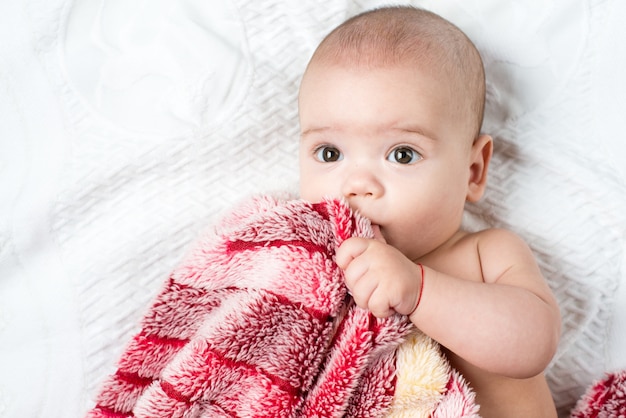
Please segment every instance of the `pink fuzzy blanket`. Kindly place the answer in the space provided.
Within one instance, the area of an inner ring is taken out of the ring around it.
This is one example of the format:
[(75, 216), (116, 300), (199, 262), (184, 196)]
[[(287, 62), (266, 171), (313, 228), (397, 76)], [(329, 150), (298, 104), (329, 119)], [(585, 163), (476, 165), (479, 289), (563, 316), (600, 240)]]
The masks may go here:
[(570, 418), (626, 418), (626, 370), (622, 370), (612, 373), (607, 373), (605, 377), (599, 380), (593, 384), (579, 401), (573, 411)]
[[(282, 200), (266, 196), (253, 199), (239, 206), (217, 225), (215, 233), (205, 237), (172, 274), (143, 319), (140, 332), (133, 338), (118, 362), (118, 370), (104, 384), (89, 417), (373, 417), (388, 415), (393, 402), (396, 379), (396, 349), (415, 330), (407, 318), (399, 315), (382, 320), (355, 306), (344, 285), (342, 273), (333, 260), (335, 248), (350, 236), (373, 237), (369, 221), (354, 215), (345, 203), (329, 200), (316, 205), (298, 200)], [(442, 407), (432, 416), (449, 417), (477, 416), (472, 393), (458, 375), (450, 371), (448, 383), (442, 392), (449, 392), (436, 402)]]

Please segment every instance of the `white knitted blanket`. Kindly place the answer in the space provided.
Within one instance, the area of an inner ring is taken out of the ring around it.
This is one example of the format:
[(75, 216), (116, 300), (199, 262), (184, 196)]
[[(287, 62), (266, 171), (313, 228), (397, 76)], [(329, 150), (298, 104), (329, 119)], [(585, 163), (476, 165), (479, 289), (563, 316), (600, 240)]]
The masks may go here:
[[(160, 285), (204, 227), (241, 197), (273, 190), (296, 190), (298, 134), (296, 96), (300, 76), (313, 49), (327, 31), (354, 13), (386, 2), (382, 0), (242, 0), (118, 1), (24, 0), (0, 2), (0, 343), (0, 417), (78, 417), (93, 406), (98, 383), (115, 370), (115, 364)], [(483, 53), (488, 77), (488, 104), (484, 131), (493, 134), (496, 145), (488, 191), (482, 202), (468, 207), (465, 223), (470, 230), (488, 225), (508, 227), (527, 239), (560, 303), (564, 320), (562, 341), (547, 376), (562, 415), (566, 415), (588, 386), (606, 371), (626, 368), (626, 155), (623, 130), (626, 101), (625, 2), (618, 0), (554, 0), (547, 2), (460, 0), (401, 0), (432, 9), (462, 27)]]

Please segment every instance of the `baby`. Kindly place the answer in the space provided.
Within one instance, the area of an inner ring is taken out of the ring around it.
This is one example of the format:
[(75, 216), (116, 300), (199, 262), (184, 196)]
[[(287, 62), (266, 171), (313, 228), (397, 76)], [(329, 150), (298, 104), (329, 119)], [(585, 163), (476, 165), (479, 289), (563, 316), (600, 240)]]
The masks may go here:
[(375, 239), (351, 238), (337, 250), (337, 262), (344, 271), (346, 283), (357, 304), (381, 318), (396, 313), (407, 315), (417, 328), (441, 344), (452, 366), (461, 372), (475, 390), (483, 417), (556, 417), (556, 412), (543, 372), (555, 353), (560, 333), (559, 308), (527, 245), (513, 233), (497, 228), (470, 233), (460, 229), (465, 201), (479, 201), (486, 187), (487, 173), (493, 147), (491, 137), (481, 133), (485, 96), (485, 79), (481, 57), (472, 42), (455, 26), (433, 13), (410, 7), (390, 7), (367, 12), (350, 19), (330, 33), (317, 48), (303, 76), (299, 96), (300, 136), (300, 189), (302, 199), (319, 202), (325, 196), (346, 198), (352, 208), (373, 222)]

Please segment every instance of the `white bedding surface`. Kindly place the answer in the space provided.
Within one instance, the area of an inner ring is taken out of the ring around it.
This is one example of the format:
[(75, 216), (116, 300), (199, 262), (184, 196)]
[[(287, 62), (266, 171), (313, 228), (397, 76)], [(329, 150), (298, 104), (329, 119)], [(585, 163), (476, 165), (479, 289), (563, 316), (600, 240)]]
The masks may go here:
[[(323, 35), (349, 15), (385, 2), (373, 0), (345, 1), (238, 0), (118, 1), (24, 0), (0, 3), (0, 379), (0, 417), (80, 417), (90, 405), (103, 377), (115, 369), (115, 362), (151, 299), (194, 238), (222, 211), (244, 196), (270, 190), (297, 189), (297, 84), (308, 58)], [(439, 12), (463, 28), (483, 52), (488, 76), (488, 107), (484, 130), (494, 135), (496, 146), (488, 193), (481, 203), (468, 207), (467, 227), (502, 226), (515, 230), (529, 242), (562, 307), (564, 326), (560, 349), (548, 373), (555, 399), (564, 415), (591, 382), (607, 371), (626, 368), (626, 97), (625, 2), (617, 0), (537, 1), (432, 0), (411, 2)]]

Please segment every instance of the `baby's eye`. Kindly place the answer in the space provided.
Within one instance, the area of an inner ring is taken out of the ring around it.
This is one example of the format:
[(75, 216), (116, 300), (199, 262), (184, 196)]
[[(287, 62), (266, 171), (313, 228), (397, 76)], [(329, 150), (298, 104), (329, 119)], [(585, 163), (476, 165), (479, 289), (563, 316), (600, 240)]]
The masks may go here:
[(401, 164), (411, 164), (416, 162), (422, 159), (422, 156), (416, 151), (409, 147), (405, 146), (401, 146), (392, 150), (388, 156), (387, 155), (387, 160), (393, 162)]
[(341, 160), (343, 157), (341, 153), (337, 148), (330, 146), (322, 146), (315, 151), (315, 156), (319, 161), (324, 162), (335, 162)]

